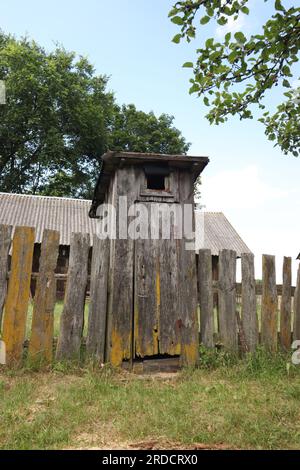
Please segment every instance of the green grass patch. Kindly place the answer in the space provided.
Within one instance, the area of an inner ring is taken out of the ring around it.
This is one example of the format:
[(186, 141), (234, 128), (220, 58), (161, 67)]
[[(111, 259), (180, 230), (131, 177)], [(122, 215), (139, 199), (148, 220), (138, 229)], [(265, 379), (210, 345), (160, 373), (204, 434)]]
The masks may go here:
[[(57, 338), (59, 334), (60, 324), (60, 320), (63, 309), (64, 304), (63, 300), (56, 302), (54, 312), (54, 337)], [(29, 303), (28, 311), (26, 329), (26, 338), (30, 338), (32, 321), (33, 309), (33, 302)], [(85, 305), (84, 318), (84, 328), (83, 335), (86, 336), (87, 331), (88, 319), (89, 301), (86, 301)]]
[(121, 448), (131, 443), (156, 439), (164, 446), (166, 442), (172, 449), (172, 443), (185, 447), (197, 443), (226, 446), (239, 449), (300, 449), (300, 370), (298, 366), (286, 367), (290, 357), (279, 354), (274, 357), (262, 351), (242, 359), (219, 352), (202, 350), (200, 369), (186, 370), (169, 378), (158, 376), (139, 377), (132, 374), (116, 372), (107, 367), (101, 370), (91, 367), (70, 369), (62, 364), (57, 364), (48, 373), (37, 373), (27, 370), (0, 373), (0, 449), (116, 448)]

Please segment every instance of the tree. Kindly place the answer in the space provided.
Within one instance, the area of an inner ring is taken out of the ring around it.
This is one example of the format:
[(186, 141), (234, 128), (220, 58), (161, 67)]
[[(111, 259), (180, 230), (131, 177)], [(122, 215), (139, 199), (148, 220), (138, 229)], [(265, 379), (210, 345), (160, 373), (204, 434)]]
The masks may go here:
[(186, 154), (190, 146), (182, 135), (180, 131), (173, 126), (174, 117), (164, 114), (156, 118), (153, 112), (147, 113), (137, 110), (135, 106), (133, 104), (120, 107), (116, 106), (115, 114), (112, 131), (109, 137), (109, 145), (110, 149), (136, 152), (149, 152), (171, 154)]
[(101, 165), (101, 157), (106, 150), (157, 151), (164, 151), (172, 153), (186, 153), (188, 146), (180, 132), (172, 126), (173, 118), (166, 115), (156, 118), (152, 112), (148, 114), (137, 111), (134, 106), (120, 107), (116, 104), (113, 94), (106, 91), (108, 79), (105, 75), (96, 75), (94, 68), (87, 59), (58, 47), (52, 52), (48, 53), (36, 43), (25, 38), (20, 40), (0, 32), (0, 80), (4, 80), (6, 88), (6, 104), (0, 105), (0, 191), (91, 198)]
[[(19, 41), (12, 37), (0, 34), (0, 79), (5, 81), (7, 103), (0, 106), (0, 187), (2, 191), (24, 192), (36, 194), (46, 192), (58, 181), (60, 187), (65, 181), (63, 195), (83, 196), (91, 191), (91, 176), (99, 170), (100, 158), (107, 146), (107, 135), (106, 130), (112, 120), (114, 105), (113, 94), (106, 92), (107, 78), (103, 76), (95, 76), (93, 67), (81, 56), (77, 61), (75, 54), (58, 47), (54, 52), (48, 53), (34, 42), (25, 38)], [(71, 183), (66, 191), (66, 181)]]
[[(194, 75), (191, 81), (190, 94), (195, 93), (203, 98), (204, 104), (210, 107), (207, 117), (210, 123), (218, 124), (224, 122), (232, 115), (237, 115), (242, 119), (253, 118), (252, 104), (262, 110), (259, 119), (265, 126), (265, 132), (268, 138), (276, 143), (286, 155), (290, 152), (297, 157), (300, 151), (300, 87), (291, 88), (295, 63), (299, 61), (300, 40), (300, 7), (285, 8), (281, 0), (264, 0), (272, 3), (273, 9), (272, 15), (262, 27), (262, 32), (248, 37), (241, 31), (235, 33), (227, 32), (220, 43), (214, 38), (206, 38), (204, 45), (197, 50), (197, 59), (195, 63), (187, 62), (183, 66), (193, 68)], [(169, 15), (173, 23), (178, 24), (182, 31), (172, 39), (177, 44), (184, 38), (189, 42), (196, 36), (196, 21), (200, 18), (201, 27), (213, 21), (222, 27), (230, 21), (236, 21), (243, 15), (249, 15), (249, 0), (186, 0), (176, 2)], [(278, 107), (273, 115), (271, 109), (266, 109), (264, 99), (268, 91), (281, 84), (286, 89), (284, 101)]]

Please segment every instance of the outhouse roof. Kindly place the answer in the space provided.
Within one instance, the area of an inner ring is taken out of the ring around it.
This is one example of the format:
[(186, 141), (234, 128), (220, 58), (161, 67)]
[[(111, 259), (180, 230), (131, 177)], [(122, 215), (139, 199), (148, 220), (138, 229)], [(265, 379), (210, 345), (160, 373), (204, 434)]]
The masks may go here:
[(117, 168), (128, 165), (139, 165), (147, 163), (160, 163), (164, 162), (169, 164), (169, 166), (189, 169), (193, 172), (196, 179), (209, 162), (209, 158), (201, 156), (173, 155), (150, 153), (120, 152), (112, 152), (110, 151), (102, 156), (102, 165), (97, 183), (95, 188), (94, 195), (89, 214), (91, 218), (96, 218), (97, 207), (104, 202), (105, 195), (108, 189), (111, 178)]

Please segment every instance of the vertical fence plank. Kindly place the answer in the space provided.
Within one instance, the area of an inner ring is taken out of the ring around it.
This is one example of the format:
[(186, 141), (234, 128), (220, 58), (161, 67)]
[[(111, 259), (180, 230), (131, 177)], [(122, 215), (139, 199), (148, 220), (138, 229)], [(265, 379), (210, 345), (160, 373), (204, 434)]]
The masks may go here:
[[(180, 364), (183, 366), (194, 366), (198, 364), (199, 360), (199, 335), (198, 312), (198, 297), (195, 246), (191, 250), (189, 246), (192, 239), (195, 243), (194, 236), (195, 227), (194, 204), (194, 197), (191, 188), (193, 185), (193, 178), (192, 173), (183, 173), (179, 175), (179, 190), (180, 198), (182, 202), (181, 206), (184, 216), (184, 237), (178, 241), (177, 249), (178, 251), (178, 280), (180, 288), (178, 305), (181, 317), (179, 322), (180, 326), (181, 346)], [(186, 221), (188, 217), (184, 210), (191, 208), (190, 217), (190, 227), (186, 226)]]
[(11, 265), (11, 272), (8, 287), (8, 291), (5, 306), (3, 326), (3, 340), (6, 344), (7, 364), (11, 366), (19, 365), (21, 361), (23, 352), (23, 346), (26, 330), (26, 324), (28, 305), (30, 294), (30, 286), (35, 235), (33, 228), (27, 227), (16, 227), (13, 242), (13, 247)]
[(237, 324), (236, 317), (236, 252), (231, 250), (221, 250), (219, 257), (219, 311), (220, 333), (220, 339), (225, 349), (235, 352), (238, 348)]
[(246, 344), (249, 351), (252, 352), (256, 349), (258, 342), (258, 322), (256, 304), (255, 279), (254, 270), (254, 255), (250, 253), (241, 254), (242, 278), (242, 323)]
[(91, 273), (90, 301), (87, 340), (86, 346), (88, 355), (93, 356), (103, 363), (105, 359), (105, 342), (106, 334), (108, 282), (109, 252), (109, 244), (110, 242), (108, 238), (103, 240), (96, 235), (94, 235), (93, 242), (93, 249)]
[(277, 347), (277, 296), (276, 279), (275, 256), (267, 255), (263, 255), (262, 267), (263, 269), (262, 290), (261, 335), (262, 344), (270, 351), (276, 351)]
[(73, 233), (71, 237), (70, 252), (70, 256), (68, 274), (63, 310), (61, 318), (60, 329), (56, 353), (57, 360), (61, 360), (78, 359), (80, 354), (81, 340), (84, 322), (84, 315), (85, 299), (88, 275), (88, 256), (90, 245), (90, 239), (89, 234)]
[(300, 340), (300, 265), (299, 265), (297, 277), (297, 284), (294, 296), (294, 315), (293, 334), (293, 340)]
[(4, 304), (7, 291), (8, 262), (9, 251), (11, 244), (12, 226), (0, 225), (0, 330), (1, 332), (2, 317)]
[(292, 297), (291, 295), (292, 273), (292, 261), (290, 257), (284, 257), (283, 264), (283, 278), (282, 293), (280, 311), (280, 342), (283, 349), (288, 350), (290, 349), (291, 341), (291, 301)]
[(213, 300), (212, 271), (212, 260), (211, 251), (207, 249), (199, 249), (198, 264), (199, 297), (200, 312), (201, 343), (206, 347), (210, 348), (214, 346), (213, 333), (214, 333)]
[(40, 262), (35, 294), (34, 303), (32, 325), (32, 331), (29, 346), (29, 358), (32, 360), (40, 360), (49, 363), (52, 361), (53, 351), (53, 339), (54, 317), (54, 312), (56, 297), (56, 289), (55, 270), (57, 262), (59, 246), (59, 232), (50, 230), (44, 230), (41, 248)]

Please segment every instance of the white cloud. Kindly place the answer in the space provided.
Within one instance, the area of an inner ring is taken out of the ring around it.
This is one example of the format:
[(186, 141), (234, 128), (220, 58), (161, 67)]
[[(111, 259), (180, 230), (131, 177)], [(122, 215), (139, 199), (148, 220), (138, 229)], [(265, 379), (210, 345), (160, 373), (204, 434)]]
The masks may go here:
[(282, 181), (281, 188), (269, 182), (273, 178), (268, 173), (264, 174), (257, 165), (250, 165), (240, 169), (222, 171), (211, 176), (202, 175), (201, 202), (207, 211), (222, 211), (255, 255), (256, 278), (261, 278), (262, 253), (276, 255), (276, 262), (277, 282), (280, 283), (282, 279), (282, 262), (283, 256), (291, 256), (293, 260), (293, 285), (296, 281), (296, 273), (299, 263), (295, 259), (300, 250), (299, 236), (300, 232), (300, 218), (296, 216), (300, 201), (300, 188), (289, 186), (288, 181)]
[(260, 207), (268, 201), (280, 199), (289, 193), (285, 190), (274, 187), (265, 182), (259, 173), (257, 166), (252, 165), (238, 170), (226, 170), (209, 177), (203, 176), (201, 190), (201, 202), (206, 206), (207, 210), (246, 209), (254, 209)]
[(245, 23), (245, 16), (240, 14), (236, 20), (235, 21), (233, 16), (232, 16), (228, 18), (228, 23), (223, 26), (218, 26), (216, 29), (216, 34), (218, 37), (222, 37), (229, 32), (234, 33), (241, 30)]

